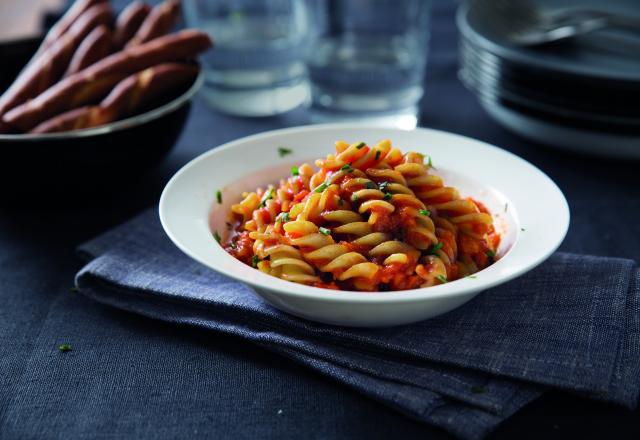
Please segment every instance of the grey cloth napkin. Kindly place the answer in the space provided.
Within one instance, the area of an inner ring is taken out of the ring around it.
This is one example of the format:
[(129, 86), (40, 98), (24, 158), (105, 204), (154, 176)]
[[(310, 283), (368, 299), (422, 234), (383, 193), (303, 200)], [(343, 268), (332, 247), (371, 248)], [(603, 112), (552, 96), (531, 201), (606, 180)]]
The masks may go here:
[(82, 293), (102, 303), (157, 319), (236, 335), (307, 366), (416, 419), (442, 427), (459, 438), (482, 438), (503, 420), (551, 387), (634, 408), (640, 392), (640, 273), (634, 262), (628, 260), (557, 253), (535, 270), (503, 286), (486, 291), (462, 307), (434, 319), (411, 325), (382, 329), (352, 329), (319, 324), (299, 319), (274, 309), (255, 296), (248, 287), (209, 270), (181, 253), (164, 235), (155, 210), (150, 210), (129, 222), (81, 246), (80, 251), (90, 262), (77, 274), (76, 283)]

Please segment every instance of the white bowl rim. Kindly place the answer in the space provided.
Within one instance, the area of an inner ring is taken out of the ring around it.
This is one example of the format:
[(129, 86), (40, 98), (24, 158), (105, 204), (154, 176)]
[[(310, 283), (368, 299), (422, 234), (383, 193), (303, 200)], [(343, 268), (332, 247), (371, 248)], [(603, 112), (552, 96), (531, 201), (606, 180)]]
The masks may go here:
[[(329, 302), (368, 304), (392, 304), (420, 302), (442, 298), (453, 298), (470, 295), (507, 282), (531, 270), (543, 262), (557, 250), (567, 233), (570, 220), (569, 206), (560, 188), (542, 171), (527, 161), (508, 151), (476, 139), (442, 130), (420, 127), (410, 130), (389, 128), (388, 131), (421, 131), (449, 136), (467, 142), (471, 141), (497, 151), (527, 166), (555, 190), (560, 202), (556, 215), (561, 222), (560, 227), (555, 231), (556, 237), (555, 244), (507, 275), (491, 279), (472, 279), (464, 278), (440, 285), (430, 287), (398, 291), (378, 292), (368, 292), (345, 290), (336, 290), (314, 287), (288, 281), (257, 271), (256, 276), (263, 282), (259, 283), (244, 279), (236, 273), (221, 272), (214, 268), (210, 263), (183, 244), (169, 226), (167, 200), (172, 188), (195, 164), (219, 152), (234, 148), (248, 141), (317, 130), (366, 129), (380, 129), (380, 125), (361, 123), (332, 123), (299, 126), (262, 132), (237, 139), (213, 148), (201, 154), (184, 165), (168, 182), (162, 192), (159, 203), (158, 211), (162, 227), (169, 238), (180, 250), (193, 259), (223, 275), (259, 289), (266, 288), (277, 291), (279, 295), (297, 298), (312, 299)], [(522, 241), (518, 238), (509, 253), (477, 274), (488, 275), (510, 256)], [(238, 261), (239, 266), (245, 264)]]

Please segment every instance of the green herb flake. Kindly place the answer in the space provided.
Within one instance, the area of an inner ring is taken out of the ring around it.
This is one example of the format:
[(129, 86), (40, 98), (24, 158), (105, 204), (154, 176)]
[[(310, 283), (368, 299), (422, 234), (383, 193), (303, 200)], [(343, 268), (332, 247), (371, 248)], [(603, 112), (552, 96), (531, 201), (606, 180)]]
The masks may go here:
[(330, 235), (331, 231), (328, 229), (324, 227), (319, 227), (319, 232), (323, 234), (324, 235)]
[(379, 151), (378, 149), (375, 154), (375, 160), (378, 161), (380, 157), (381, 153), (380, 149)]
[(384, 181), (379, 184), (379, 190), (383, 192), (386, 192), (387, 187), (389, 186), (389, 182), (385, 181)]
[(486, 252), (486, 256), (490, 258), (494, 258), (496, 254), (495, 253), (493, 250), (487, 250)]
[(340, 168), (340, 169), (349, 173), (351, 173), (353, 170), (352, 164), (348, 163), (344, 165)]
[(266, 205), (267, 200), (269, 200), (273, 198), (274, 187), (273, 189), (272, 185), (265, 193), (263, 196), (259, 205), (260, 209), (261, 207), (265, 207)]
[(420, 215), (426, 216), (430, 216), (430, 214), (431, 214), (429, 210), (424, 209), (420, 209), (419, 212)]
[(216, 231), (214, 231), (213, 234), (214, 239), (219, 243), (221, 243), (221, 238), (218, 232)]
[(290, 149), (282, 147), (279, 147), (278, 149), (278, 153), (281, 158), (293, 153), (294, 152)]
[(443, 283), (447, 283), (448, 281), (446, 277), (440, 274), (441, 275), (437, 275), (436, 278)]
[(431, 156), (428, 157), (428, 161), (427, 165), (431, 168), (436, 168), (433, 165)]
[(443, 243), (442, 242), (438, 242), (429, 249), (428, 253), (432, 255), (436, 255), (436, 252), (442, 248), (443, 247)]
[(290, 220), (289, 216), (289, 212), (282, 212), (276, 217), (276, 221), (282, 222), (282, 223), (286, 222)]
[(375, 189), (376, 187), (375, 183), (370, 181), (368, 181), (365, 185), (366, 188), (369, 189)]
[(479, 386), (472, 386), (471, 389), (470, 389), (472, 393), (477, 394), (483, 394), (486, 392), (484, 387)]
[(465, 277), (465, 278), (474, 279), (475, 279), (478, 277), (474, 275), (468, 275), (466, 276)]
[(353, 202), (357, 202), (359, 198), (357, 194), (353, 193), (355, 194), (352, 194), (351, 199)]
[(58, 349), (59, 351), (64, 353), (72, 350), (72, 346), (69, 344), (62, 344), (58, 346)]
[(292, 166), (291, 168), (291, 172), (292, 176), (299, 176), (299, 168), (296, 166)]
[(236, 11), (231, 11), (229, 15), (230, 19), (234, 21), (239, 21), (243, 19), (244, 17), (244, 16), (243, 12), (239, 10), (234, 10)]
[(388, 201), (392, 199), (392, 194), (388, 193), (385, 193), (383, 199), (383, 200)]
[(222, 204), (222, 193), (219, 189), (216, 193), (216, 199), (218, 204)]
[(315, 188), (314, 192), (317, 193), (321, 193), (326, 189), (327, 189), (329, 185), (325, 182), (319, 185), (319, 186)]
[(339, 207), (343, 207), (344, 203), (343, 199), (338, 199), (338, 203), (337, 201)]
[(258, 263), (261, 261), (259, 257), (257, 255), (253, 255), (252, 258), (252, 266), (253, 268), (257, 268)]
[(365, 147), (366, 143), (364, 142), (360, 142), (360, 143), (356, 145), (356, 149), (360, 150), (361, 149), (364, 147)]
[(231, 242), (229, 245), (230, 248), (235, 250), (236, 248), (237, 250), (237, 246), (235, 242)]

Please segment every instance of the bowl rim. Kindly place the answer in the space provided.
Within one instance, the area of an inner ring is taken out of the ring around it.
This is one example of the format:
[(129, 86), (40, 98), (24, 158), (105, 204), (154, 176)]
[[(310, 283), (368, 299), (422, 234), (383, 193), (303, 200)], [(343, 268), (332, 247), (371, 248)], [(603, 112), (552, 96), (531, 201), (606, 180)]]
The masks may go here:
[[(174, 185), (196, 164), (219, 152), (235, 148), (243, 143), (258, 139), (262, 140), (287, 134), (318, 130), (361, 129), (374, 128), (380, 130), (379, 126), (370, 124), (336, 123), (302, 126), (268, 131), (240, 138), (213, 148), (201, 154), (184, 165), (167, 183), (161, 194), (158, 209), (161, 225), (169, 238), (182, 252), (215, 272), (236, 280), (252, 288), (265, 288), (276, 292), (280, 295), (292, 298), (317, 300), (329, 302), (344, 302), (363, 304), (393, 304), (417, 302), (446, 298), (464, 297), (509, 281), (529, 271), (547, 259), (561, 244), (567, 233), (570, 221), (570, 212), (566, 198), (558, 186), (546, 174), (529, 162), (508, 151), (482, 141), (465, 136), (440, 130), (420, 127), (414, 130), (388, 129), (403, 131), (419, 131), (450, 136), (461, 140), (479, 143), (529, 167), (542, 179), (546, 180), (557, 196), (560, 210), (559, 217), (563, 222), (556, 231), (557, 239), (555, 243), (527, 264), (500, 276), (494, 276), (492, 280), (483, 277), (482, 284), (474, 279), (460, 279), (448, 284), (401, 291), (381, 292), (367, 292), (348, 290), (337, 291), (295, 283), (262, 273), (256, 274), (262, 282), (246, 279), (236, 272), (223, 272), (182, 242), (173, 232), (169, 224), (168, 213), (168, 199)], [(518, 247), (522, 245), (519, 235), (511, 249), (502, 259), (480, 272), (491, 272), (500, 270), (501, 264)], [(450, 287), (455, 283), (456, 289)], [(244, 264), (236, 260), (239, 265)]]
[(198, 91), (204, 82), (204, 70), (201, 67), (197, 77), (185, 92), (166, 103), (143, 113), (96, 127), (55, 133), (35, 134), (0, 134), (0, 141), (37, 142), (41, 141), (92, 137), (123, 130), (150, 122), (174, 111), (178, 109), (193, 97)]

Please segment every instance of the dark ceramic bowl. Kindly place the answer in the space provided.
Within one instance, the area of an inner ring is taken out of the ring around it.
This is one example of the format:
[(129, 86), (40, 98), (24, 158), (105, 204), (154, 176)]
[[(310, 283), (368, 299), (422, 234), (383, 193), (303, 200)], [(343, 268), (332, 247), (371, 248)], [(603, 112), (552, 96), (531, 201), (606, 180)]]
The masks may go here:
[[(0, 134), (0, 196), (4, 198), (36, 193), (45, 197), (49, 194), (76, 195), (87, 195), (127, 185), (151, 170), (163, 159), (173, 146), (182, 130), (191, 107), (191, 100), (202, 83), (202, 72), (195, 81), (178, 94), (161, 102), (154, 103), (153, 107), (134, 116), (98, 127), (61, 133), (41, 134)], [(9, 68), (4, 70), (0, 78), (0, 90), (5, 90), (36, 48), (37, 42), (23, 41), (0, 46), (0, 57)]]

